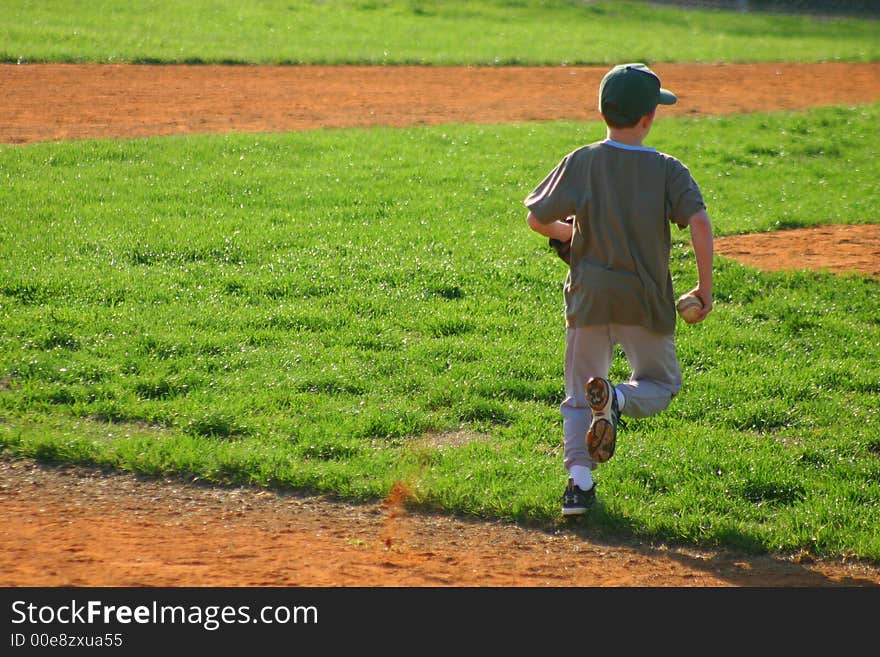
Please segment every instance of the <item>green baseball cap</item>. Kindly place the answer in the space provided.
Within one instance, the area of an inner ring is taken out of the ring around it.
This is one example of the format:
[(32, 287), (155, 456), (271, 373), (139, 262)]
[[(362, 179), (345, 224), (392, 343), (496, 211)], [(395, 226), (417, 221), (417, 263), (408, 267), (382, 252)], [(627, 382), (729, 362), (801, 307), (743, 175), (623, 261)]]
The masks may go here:
[(643, 63), (631, 63), (615, 66), (605, 75), (600, 85), (599, 94), (599, 111), (614, 122), (624, 125), (632, 124), (645, 115), (653, 111), (658, 104), (670, 105), (675, 104), (677, 99), (674, 93), (661, 87), (659, 77)]

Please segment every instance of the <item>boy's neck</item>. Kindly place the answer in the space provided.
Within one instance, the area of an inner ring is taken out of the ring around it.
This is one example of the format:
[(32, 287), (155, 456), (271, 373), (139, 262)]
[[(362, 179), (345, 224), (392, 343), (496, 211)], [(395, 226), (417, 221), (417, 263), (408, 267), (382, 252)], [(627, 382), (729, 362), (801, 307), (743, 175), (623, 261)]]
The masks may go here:
[(644, 116), (634, 126), (623, 128), (617, 128), (607, 125), (607, 135), (609, 139), (622, 144), (639, 147), (643, 146), (643, 142), (651, 130), (656, 114), (653, 112)]
[(630, 146), (643, 146), (643, 142), (648, 132), (642, 130), (637, 127), (621, 129), (617, 129), (609, 127), (607, 131), (607, 139)]

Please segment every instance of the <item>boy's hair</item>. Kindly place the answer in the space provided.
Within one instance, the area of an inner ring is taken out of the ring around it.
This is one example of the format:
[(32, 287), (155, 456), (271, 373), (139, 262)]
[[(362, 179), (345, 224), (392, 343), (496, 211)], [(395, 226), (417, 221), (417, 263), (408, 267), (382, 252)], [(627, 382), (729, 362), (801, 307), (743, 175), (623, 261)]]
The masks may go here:
[(614, 120), (608, 117), (603, 115), (603, 119), (608, 127), (614, 129), (624, 129), (633, 127), (638, 124), (641, 119), (641, 117), (631, 122), (625, 124)]
[(624, 129), (636, 126), (644, 117), (654, 113), (657, 110), (653, 110), (641, 116), (634, 120), (625, 122), (616, 120), (612, 118), (603, 115), (603, 119), (608, 127), (614, 129)]
[(601, 82), (599, 90), (599, 110), (608, 125), (613, 128), (622, 128), (635, 126), (641, 118), (653, 112), (658, 104), (672, 105), (676, 102), (675, 94), (661, 87), (659, 77), (645, 65), (641, 63), (620, 64), (607, 72)]

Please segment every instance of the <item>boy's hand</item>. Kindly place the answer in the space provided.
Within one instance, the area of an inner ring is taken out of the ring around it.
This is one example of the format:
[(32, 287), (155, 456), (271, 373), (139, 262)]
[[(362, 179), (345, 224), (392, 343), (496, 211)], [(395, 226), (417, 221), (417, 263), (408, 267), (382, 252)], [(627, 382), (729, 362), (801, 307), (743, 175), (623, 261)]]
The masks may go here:
[(703, 303), (702, 307), (698, 312), (693, 323), (697, 323), (705, 319), (706, 317), (711, 311), (713, 307), (712, 292), (704, 290), (699, 286), (686, 293), (696, 296)]

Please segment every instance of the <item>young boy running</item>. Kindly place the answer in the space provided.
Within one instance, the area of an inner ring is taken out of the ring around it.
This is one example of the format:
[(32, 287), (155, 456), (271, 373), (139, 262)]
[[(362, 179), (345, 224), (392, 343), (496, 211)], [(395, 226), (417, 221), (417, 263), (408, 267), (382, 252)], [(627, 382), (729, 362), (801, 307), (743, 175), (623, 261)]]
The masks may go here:
[[(595, 501), (594, 469), (614, 455), (619, 416), (648, 417), (666, 409), (683, 384), (674, 343), (675, 300), (669, 266), (672, 224), (689, 229), (698, 271), (698, 283), (692, 291), (704, 304), (697, 321), (702, 321), (712, 309), (713, 232), (700, 189), (685, 165), (675, 158), (643, 144), (654, 123), (657, 106), (674, 104), (677, 96), (662, 87), (658, 76), (641, 62), (616, 66), (605, 75), (599, 87), (599, 108), (607, 127), (607, 138), (569, 153), (525, 199), (529, 228), (548, 238), (569, 266), (564, 287), (566, 311), (565, 398), (561, 405), (567, 485), (561, 500), (563, 516), (583, 515)], [(620, 345), (632, 370), (630, 379), (613, 386), (608, 377), (616, 345)]]

